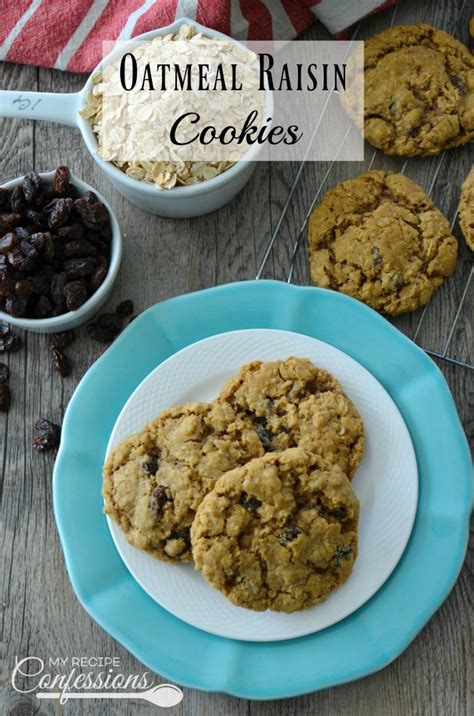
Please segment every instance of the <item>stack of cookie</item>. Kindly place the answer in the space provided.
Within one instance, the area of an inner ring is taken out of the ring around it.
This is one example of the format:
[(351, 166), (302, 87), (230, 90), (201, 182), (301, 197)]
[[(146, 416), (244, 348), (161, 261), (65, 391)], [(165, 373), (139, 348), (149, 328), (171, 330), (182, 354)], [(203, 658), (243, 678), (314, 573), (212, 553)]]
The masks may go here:
[(193, 561), (207, 581), (238, 606), (259, 610), (294, 611), (316, 605), (349, 577), (357, 552), (358, 501), (349, 482), (363, 455), (364, 437), (360, 416), (333, 376), (304, 359), (290, 358), (268, 363), (255, 362), (243, 367), (236, 378), (230, 380), (213, 403), (195, 403), (169, 408), (137, 434), (128, 437), (112, 451), (104, 467), (103, 492), (106, 512), (120, 526), (130, 543), (163, 560), (179, 563)]
[[(378, 171), (371, 171), (339, 184), (325, 194), (320, 205), (314, 209), (308, 225), (308, 236), (311, 276), (315, 285), (340, 291), (366, 303), (383, 314), (394, 315), (414, 310), (426, 304), (434, 292), (455, 269), (458, 245), (447, 220), (421, 188), (402, 174)], [(425, 156), (463, 145), (474, 138), (474, 57), (467, 47), (446, 33), (425, 24), (394, 26), (364, 42), (364, 138), (388, 155), (402, 157)], [(460, 203), (460, 225), (469, 246), (474, 248), (472, 171), (465, 184)], [(344, 108), (356, 122), (359, 116), (354, 93), (349, 91), (341, 97)], [(348, 88), (357, 83), (358, 63), (350, 60), (348, 66)]]

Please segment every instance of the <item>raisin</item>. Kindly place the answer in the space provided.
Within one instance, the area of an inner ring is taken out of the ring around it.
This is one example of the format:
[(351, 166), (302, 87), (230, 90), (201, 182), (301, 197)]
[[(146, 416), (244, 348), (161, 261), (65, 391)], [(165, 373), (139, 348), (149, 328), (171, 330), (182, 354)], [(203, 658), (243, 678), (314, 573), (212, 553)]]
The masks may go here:
[(11, 402), (11, 395), (9, 387), (4, 381), (0, 385), (0, 412), (8, 412)]
[(74, 206), (74, 202), (72, 198), (60, 198), (58, 199), (53, 199), (44, 209), (45, 213), (49, 213), (48, 224), (49, 227), (55, 229), (65, 224), (68, 220)]
[(74, 204), (76, 211), (81, 218), (85, 226), (91, 229), (97, 229), (103, 226), (108, 221), (109, 217), (108, 211), (104, 205), (97, 201), (95, 197), (90, 199), (87, 195), (75, 200)]
[(31, 258), (36, 258), (38, 254), (35, 248), (30, 242), (26, 240), (22, 240), (20, 243), (20, 248), (22, 252), (26, 257)]
[(64, 253), (66, 258), (79, 258), (89, 256), (94, 256), (97, 254), (97, 250), (95, 246), (90, 242), (86, 239), (72, 239), (66, 243)]
[(262, 426), (257, 424), (255, 426), (255, 430), (262, 444), (263, 449), (269, 452), (272, 448), (272, 434)]
[(70, 364), (68, 359), (66, 355), (62, 352), (60, 348), (56, 347), (51, 347), (51, 354), (52, 364), (55, 369), (63, 378), (68, 376), (70, 373)]
[(11, 206), (13, 212), (17, 213), (21, 213), (25, 208), (26, 204), (25, 199), (21, 185), (18, 185), (13, 189), (10, 202)]
[(89, 286), (91, 291), (95, 292), (103, 282), (107, 274), (107, 269), (102, 266), (98, 266), (94, 271), (91, 276), (89, 280)]
[(342, 506), (343, 507), (339, 507), (332, 511), (332, 515), (337, 519), (339, 519), (343, 520), (347, 518), (347, 510), (346, 508)]
[(48, 280), (44, 277), (39, 275), (31, 275), (29, 280), (33, 288), (33, 293), (39, 295), (43, 295), (49, 293), (49, 284)]
[(46, 216), (42, 213), (36, 210), (30, 208), (25, 211), (26, 218), (29, 224), (40, 229), (47, 229), (48, 225), (48, 221)]
[(122, 319), (132, 315), (134, 310), (133, 302), (130, 300), (124, 300), (117, 306), (116, 311), (116, 315)]
[(63, 349), (72, 343), (75, 339), (75, 334), (73, 330), (71, 330), (58, 333), (48, 335), (48, 341), (51, 347)]
[(94, 258), (87, 256), (86, 257), (80, 258), (68, 259), (64, 261), (64, 270), (66, 271), (68, 278), (83, 278), (89, 276), (94, 270), (96, 266), (96, 262)]
[(30, 264), (28, 259), (18, 247), (8, 252), (7, 259), (8, 257), (8, 262), (13, 269), (18, 270), (23, 270), (25, 266)]
[(374, 268), (378, 268), (382, 263), (382, 259), (381, 255), (380, 250), (377, 246), (373, 245), (371, 249), (372, 259)]
[(40, 190), (41, 186), (41, 180), (37, 172), (32, 172), (24, 177), (22, 184), (22, 189), (23, 195), (25, 199), (28, 204), (32, 203), (32, 202)]
[(160, 485), (153, 489), (150, 499), (150, 511), (156, 515), (159, 515), (164, 505), (168, 500), (167, 492), (165, 487)]
[(12, 349), (13, 341), (13, 337), (8, 331), (7, 333), (1, 336), (0, 337), (0, 352), (8, 352)]
[(66, 304), (69, 311), (73, 311), (76, 310), (87, 301), (88, 297), (86, 288), (81, 281), (72, 281), (65, 284), (64, 289), (64, 295), (66, 300)]
[(8, 383), (9, 379), (9, 370), (8, 366), (4, 363), (0, 363), (0, 384)]
[(28, 279), (23, 279), (15, 282), (15, 292), (18, 297), (26, 296), (26, 297), (32, 294), (34, 290), (31, 281)]
[(143, 468), (147, 473), (152, 475), (156, 474), (158, 467), (158, 458), (155, 454), (150, 457), (150, 460), (143, 463)]
[(346, 545), (341, 545), (343, 546), (338, 547), (333, 557), (337, 568), (340, 568), (341, 564), (341, 560), (349, 558), (352, 554), (352, 548)]
[(35, 436), (33, 440), (33, 448), (38, 451), (43, 452), (49, 450), (58, 446), (60, 441), (61, 431), (61, 427), (45, 419), (39, 419), (35, 424)]
[(38, 298), (34, 307), (34, 316), (37, 318), (46, 318), (51, 316), (53, 305), (47, 296), (43, 295)]
[(464, 95), (466, 90), (464, 80), (460, 77), (456, 75), (449, 78), (454, 87), (459, 90), (460, 94)]
[(24, 241), (30, 241), (31, 238), (29, 230), (25, 227), (21, 226), (17, 227), (15, 227), (14, 231), (17, 238), (19, 242)]
[(0, 241), (0, 253), (5, 254), (17, 247), (17, 237), (15, 233), (11, 232), (5, 234)]
[(299, 528), (295, 526), (291, 526), (286, 529), (278, 538), (281, 545), (284, 546), (289, 542), (294, 541), (301, 532)]
[(0, 209), (5, 209), (10, 199), (10, 193), (8, 189), (1, 187), (0, 188)]
[(19, 226), (22, 220), (21, 214), (16, 212), (6, 214), (2, 214), (0, 218), (2, 223), (11, 229), (17, 226)]
[(27, 314), (28, 306), (28, 297), (26, 296), (7, 298), (5, 304), (5, 309), (11, 316), (16, 317), (23, 317)]
[(67, 241), (78, 240), (85, 238), (85, 228), (80, 224), (76, 222), (65, 226), (60, 227), (57, 231), (58, 235), (63, 239)]
[(0, 278), (0, 296), (10, 297), (14, 296), (14, 291), (15, 281), (12, 275), (7, 274), (3, 274)]
[(122, 326), (121, 320), (114, 314), (103, 314), (97, 317), (96, 321), (92, 322), (87, 325), (87, 330), (90, 337), (100, 342), (109, 343), (113, 341), (121, 330)]
[(47, 240), (51, 240), (51, 234), (48, 232), (36, 232), (30, 235), (30, 243), (36, 250), (38, 252), (43, 250), (47, 241)]
[(68, 193), (70, 189), (70, 172), (67, 166), (59, 166), (56, 170), (53, 179), (52, 186), (54, 192), (60, 195), (64, 195)]
[(50, 290), (50, 294), (54, 304), (58, 305), (62, 305), (64, 302), (65, 294), (64, 292), (67, 281), (67, 277), (65, 272), (54, 273), (51, 279)]
[(257, 510), (261, 506), (262, 502), (253, 496), (249, 497), (246, 492), (242, 492), (239, 499), (239, 504), (246, 509), (252, 511)]

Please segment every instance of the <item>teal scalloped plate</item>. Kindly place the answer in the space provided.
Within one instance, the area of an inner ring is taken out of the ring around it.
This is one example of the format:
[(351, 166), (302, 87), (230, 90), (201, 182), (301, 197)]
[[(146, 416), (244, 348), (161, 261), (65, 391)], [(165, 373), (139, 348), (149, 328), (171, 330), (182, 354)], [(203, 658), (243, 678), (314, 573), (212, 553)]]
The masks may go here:
[[(69, 404), (64, 421), (61, 444), (53, 476), (54, 511), (71, 582), (79, 601), (100, 625), (151, 670), (186, 687), (222, 692), (249, 699), (275, 699), (303, 694), (360, 678), (381, 669), (398, 656), (410, 643), (449, 594), (462, 565), (467, 544), (469, 516), (472, 502), (471, 461), (467, 444), (450, 392), (442, 375), (426, 354), (375, 312), (349, 297), (322, 289), (293, 286), (273, 281), (253, 281), (226, 285), (171, 299), (148, 309), (131, 324), (84, 376)], [(109, 437), (119, 412), (134, 389), (151, 370), (175, 352), (196, 341), (221, 332), (258, 327), (290, 330), (312, 336), (334, 345), (364, 365), (387, 389), (404, 417), (415, 446), (420, 479), (419, 504), (414, 528), (404, 555), (386, 583), (364, 606), (342, 621), (316, 634), (284, 642), (252, 643), (216, 637), (186, 624), (159, 607), (135, 582), (116, 551), (102, 512), (101, 467)]]

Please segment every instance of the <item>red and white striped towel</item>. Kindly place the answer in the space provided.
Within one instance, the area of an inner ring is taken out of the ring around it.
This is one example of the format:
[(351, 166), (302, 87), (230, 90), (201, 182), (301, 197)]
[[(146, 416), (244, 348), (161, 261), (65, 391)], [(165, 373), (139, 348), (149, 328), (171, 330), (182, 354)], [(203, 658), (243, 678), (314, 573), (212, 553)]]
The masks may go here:
[(291, 39), (310, 25), (316, 18), (321, 20), (336, 37), (361, 18), (393, 3), (398, 0), (295, 0), (3, 0), (0, 28), (0, 60), (37, 65), (77, 72), (91, 71), (102, 57), (102, 42), (106, 40), (126, 39), (168, 24), (181, 17), (194, 19), (202, 24), (243, 40)]

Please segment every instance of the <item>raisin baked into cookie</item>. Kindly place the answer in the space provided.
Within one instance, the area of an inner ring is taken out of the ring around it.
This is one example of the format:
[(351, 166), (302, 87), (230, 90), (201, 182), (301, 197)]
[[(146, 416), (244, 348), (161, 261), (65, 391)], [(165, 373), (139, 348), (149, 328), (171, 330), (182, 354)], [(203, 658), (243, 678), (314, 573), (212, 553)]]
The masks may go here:
[(309, 360), (291, 357), (285, 360), (270, 362), (256, 361), (242, 367), (237, 377), (229, 380), (218, 396), (217, 402), (229, 405), (240, 414), (250, 418), (262, 442), (265, 451), (276, 451), (297, 446), (303, 447), (338, 465), (348, 476), (352, 476), (363, 455), (364, 445), (363, 425), (358, 413), (338, 382), (330, 373), (314, 366)]
[[(474, 137), (474, 59), (468, 48), (447, 33), (424, 24), (393, 26), (364, 42), (364, 135), (367, 140), (390, 155), (407, 156), (436, 154), (445, 149), (462, 145)], [(341, 98), (349, 114), (356, 117), (349, 93)], [(348, 62), (348, 81), (354, 83), (356, 63)]]
[(292, 448), (280, 453), (267, 454), (223, 475), (198, 508), (191, 532), (193, 555), (196, 566), (211, 585), (223, 593), (235, 605), (259, 611), (269, 609), (277, 611), (292, 612), (310, 607), (322, 601), (337, 587), (344, 583), (351, 573), (357, 550), (358, 501), (347, 478), (337, 466), (322, 466), (320, 459), (299, 448)]
[(177, 406), (167, 410), (146, 426), (142, 432), (128, 437), (114, 449), (106, 461), (103, 474), (103, 493), (105, 500), (105, 511), (121, 528), (130, 543), (149, 552), (159, 559), (177, 562), (185, 562), (191, 559), (189, 531), (196, 510), (204, 496), (224, 472), (263, 454), (262, 444), (249, 419), (235, 413), (229, 405), (193, 403), (185, 406)]
[(384, 313), (394, 315), (414, 310), (427, 303), (433, 293), (454, 270), (457, 256), (457, 242), (452, 234), (448, 222), (421, 187), (403, 175), (377, 171), (372, 171), (337, 185), (325, 194), (322, 201), (313, 211), (308, 226), (308, 236), (311, 276), (315, 285), (340, 291), (363, 301), (375, 309)]
[(459, 224), (468, 246), (474, 251), (474, 169), (473, 167), (462, 185), (459, 206)]

